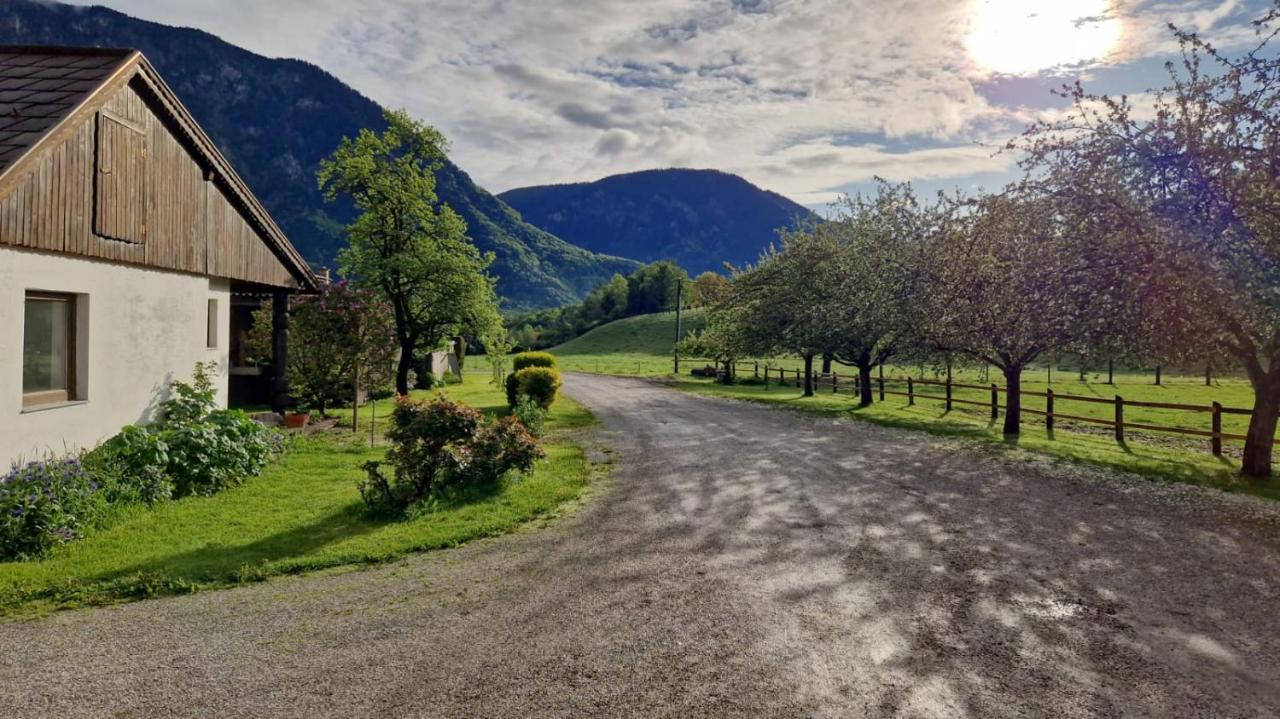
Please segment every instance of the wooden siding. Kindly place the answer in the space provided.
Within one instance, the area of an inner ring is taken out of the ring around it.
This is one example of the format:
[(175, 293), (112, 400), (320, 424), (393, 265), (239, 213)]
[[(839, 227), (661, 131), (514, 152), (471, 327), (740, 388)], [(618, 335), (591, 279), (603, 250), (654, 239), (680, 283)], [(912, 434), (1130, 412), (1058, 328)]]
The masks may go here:
[[(282, 287), (295, 287), (299, 284), (231, 198), (235, 196), (216, 181), (206, 180), (206, 170), (163, 118), (154, 112), (141, 92), (142, 83), (137, 79), (111, 96), (99, 112), (79, 123), (64, 141), (45, 148), (7, 194), (0, 198), (0, 244), (57, 252)], [(111, 177), (105, 184), (100, 166), (101, 125), (107, 127), (113, 143), (125, 136), (125, 153), (133, 153), (123, 169), (113, 145), (107, 159)], [(123, 135), (131, 128), (142, 130), (142, 135)], [(140, 143), (144, 151), (140, 157), (131, 143)]]
[(109, 239), (130, 242), (144, 242), (148, 208), (147, 185), (147, 134), (144, 126), (135, 124), (108, 111), (98, 112), (94, 209), (95, 213), (94, 233)]

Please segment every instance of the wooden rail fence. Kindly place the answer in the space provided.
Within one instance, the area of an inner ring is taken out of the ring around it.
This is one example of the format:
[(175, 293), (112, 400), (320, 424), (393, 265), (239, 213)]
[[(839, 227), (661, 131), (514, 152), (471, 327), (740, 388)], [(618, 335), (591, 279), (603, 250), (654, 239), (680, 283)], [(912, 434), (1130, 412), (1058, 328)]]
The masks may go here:
[[(1044, 417), (1046, 428), (1052, 432), (1058, 419), (1112, 427), (1117, 441), (1124, 442), (1126, 429), (1141, 430), (1208, 438), (1212, 454), (1222, 456), (1224, 440), (1241, 441), (1246, 439), (1245, 435), (1222, 432), (1222, 415), (1252, 416), (1252, 409), (1227, 407), (1216, 401), (1209, 405), (1127, 400), (1119, 395), (1109, 398), (1057, 393), (1048, 388), (1045, 392), (1021, 391), (1023, 413)], [(880, 401), (884, 401), (886, 396), (905, 396), (910, 407), (919, 399), (943, 402), (947, 411), (951, 411), (955, 404), (989, 407), (991, 420), (998, 419), (1001, 408), (1000, 394), (1008, 394), (1007, 389), (996, 384), (980, 385), (912, 378), (885, 378), (883, 374), (871, 381)], [(1127, 421), (1124, 414), (1127, 407), (1160, 409), (1210, 414), (1210, 429), (1204, 430)], [(774, 371), (778, 385), (804, 386), (803, 370), (762, 369), (757, 361), (736, 364), (749, 367), (756, 378), (764, 378), (766, 385), (773, 380)], [(838, 394), (844, 389), (854, 395), (860, 394), (860, 377), (855, 374), (845, 379), (834, 373), (815, 374), (815, 390), (826, 389)], [(1112, 418), (1108, 419), (1061, 412), (1056, 409), (1059, 402), (1106, 404), (1112, 407)], [(990, 392), (989, 399), (984, 401), (953, 396), (955, 388)], [(1044, 410), (1026, 406), (1025, 397), (1044, 399)], [(929, 387), (941, 388), (930, 393)]]

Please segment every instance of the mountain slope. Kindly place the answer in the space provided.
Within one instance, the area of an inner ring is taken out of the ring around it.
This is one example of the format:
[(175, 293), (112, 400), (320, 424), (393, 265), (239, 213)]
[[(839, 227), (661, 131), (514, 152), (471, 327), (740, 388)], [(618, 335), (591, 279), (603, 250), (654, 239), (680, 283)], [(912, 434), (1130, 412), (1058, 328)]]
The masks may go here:
[[(203, 31), (159, 25), (100, 7), (82, 7), (28, 0), (0, 0), (0, 43), (131, 47), (143, 50), (301, 251), (310, 261), (329, 264), (344, 241), (342, 230), (354, 214), (350, 204), (324, 202), (314, 180), (319, 161), (333, 150), (344, 136), (352, 136), (363, 127), (382, 129), (381, 107), (314, 65), (296, 60), (266, 58), (241, 49)], [(461, 169), (449, 162), (439, 175), (439, 196), (463, 216), (478, 247), (497, 255), (492, 271), (499, 279), (499, 291), (512, 307), (546, 307), (575, 301), (616, 272), (630, 272), (636, 263), (614, 257), (603, 257), (569, 244), (527, 223), (493, 195), (476, 186)]]
[(712, 170), (666, 169), (611, 176), (594, 182), (520, 188), (501, 193), (498, 197), (519, 211), (527, 221), (574, 244), (594, 251), (648, 262), (661, 259), (673, 259), (691, 273), (722, 269), (724, 261), (739, 264), (756, 261), (761, 250), (777, 240), (777, 232), (813, 215), (808, 209), (778, 194), (760, 189), (738, 176)]

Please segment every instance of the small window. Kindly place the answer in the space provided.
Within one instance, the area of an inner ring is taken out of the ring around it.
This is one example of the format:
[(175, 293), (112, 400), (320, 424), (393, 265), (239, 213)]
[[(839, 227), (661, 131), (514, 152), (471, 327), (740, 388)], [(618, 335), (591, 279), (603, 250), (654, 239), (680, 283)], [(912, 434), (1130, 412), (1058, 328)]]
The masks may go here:
[(212, 298), (207, 301), (207, 348), (215, 350), (218, 346), (218, 300)]
[(70, 295), (28, 292), (25, 301), (23, 351), (23, 407), (66, 402), (75, 398), (75, 297)]

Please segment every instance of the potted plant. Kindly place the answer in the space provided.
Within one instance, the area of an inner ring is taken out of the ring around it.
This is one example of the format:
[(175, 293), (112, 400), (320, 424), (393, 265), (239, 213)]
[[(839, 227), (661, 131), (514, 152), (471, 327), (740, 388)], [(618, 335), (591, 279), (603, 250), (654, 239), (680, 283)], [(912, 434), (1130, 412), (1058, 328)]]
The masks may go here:
[(284, 422), (286, 427), (292, 429), (300, 429), (306, 427), (310, 419), (310, 414), (306, 412), (286, 412), (284, 416)]

